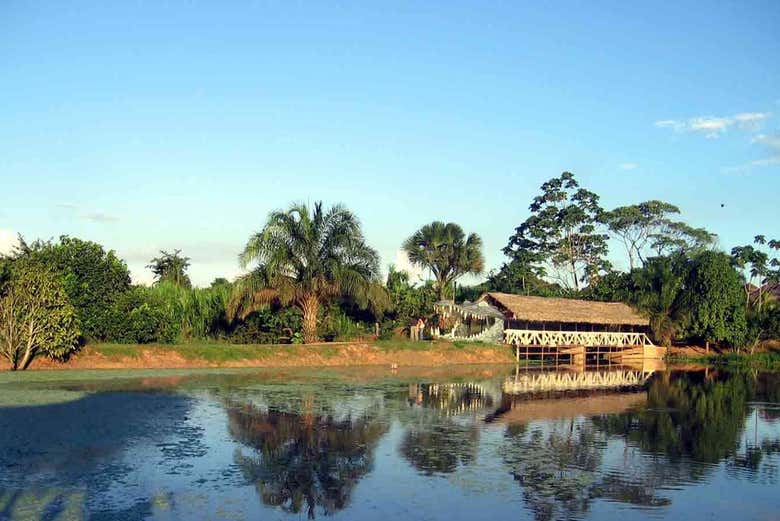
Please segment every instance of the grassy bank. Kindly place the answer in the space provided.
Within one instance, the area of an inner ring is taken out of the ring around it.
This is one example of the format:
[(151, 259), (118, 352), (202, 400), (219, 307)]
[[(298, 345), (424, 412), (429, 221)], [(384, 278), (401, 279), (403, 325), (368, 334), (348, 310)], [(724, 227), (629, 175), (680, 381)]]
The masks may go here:
[(689, 363), (696, 363), (714, 365), (721, 365), (733, 367), (746, 367), (762, 369), (780, 370), (780, 351), (776, 350), (766, 350), (751, 354), (730, 352), (724, 353), (715, 353), (707, 355), (690, 356), (682, 355), (671, 356), (668, 361), (672, 363), (684, 364)]
[(34, 362), (31, 369), (176, 368), (223, 367), (285, 367), (381, 365), (400, 366), (429, 366), (453, 364), (497, 364), (514, 362), (511, 350), (507, 346), (460, 342), (413, 342), (406, 340), (386, 340), (388, 341), (331, 343), (304, 345), (246, 345), (198, 342), (178, 344), (129, 345), (125, 344), (90, 344), (67, 362), (61, 363), (41, 359)]

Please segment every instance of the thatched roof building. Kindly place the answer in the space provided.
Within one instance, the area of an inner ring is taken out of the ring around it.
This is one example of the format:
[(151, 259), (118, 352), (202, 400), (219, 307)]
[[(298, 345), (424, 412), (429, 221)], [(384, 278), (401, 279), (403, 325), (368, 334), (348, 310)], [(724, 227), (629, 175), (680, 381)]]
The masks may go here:
[(476, 303), (484, 302), (494, 307), (503, 313), (506, 319), (512, 321), (571, 324), (586, 324), (606, 326), (640, 326), (645, 327), (649, 325), (649, 320), (643, 317), (626, 304), (589, 301), (572, 299), (528, 296), (493, 292), (482, 295)]

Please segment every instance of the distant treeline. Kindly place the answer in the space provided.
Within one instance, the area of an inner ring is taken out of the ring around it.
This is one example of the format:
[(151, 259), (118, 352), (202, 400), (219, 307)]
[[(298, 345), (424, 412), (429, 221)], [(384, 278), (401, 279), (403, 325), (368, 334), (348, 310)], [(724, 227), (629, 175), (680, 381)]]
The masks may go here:
[[(21, 242), (16, 252), (0, 259), (0, 349), (13, 368), (24, 368), (39, 354), (62, 360), (90, 340), (127, 343), (171, 343), (196, 339), (243, 343), (296, 343), (397, 335), (420, 316), (435, 322), (433, 303), (442, 299), (472, 300), (487, 291), (626, 302), (649, 316), (653, 338), (666, 346), (674, 341), (710, 343), (737, 350), (752, 349), (763, 340), (780, 337), (780, 310), (775, 299), (780, 275), (779, 242), (757, 234), (751, 244), (733, 248), (729, 254), (718, 250), (716, 235), (676, 219), (680, 209), (664, 201), (647, 201), (606, 211), (600, 207), (598, 195), (580, 187), (573, 175), (567, 172), (544, 183), (530, 206), (530, 216), (515, 229), (503, 251), (508, 260), (477, 286), (456, 285), (465, 274), (479, 275), (485, 270), (481, 238), (454, 223), (432, 222), (415, 232), (401, 245), (412, 263), (431, 275), (431, 281), (412, 281), (407, 273), (390, 268), (386, 280), (380, 280), (379, 255), (366, 243), (358, 218), (343, 206), (299, 205), (271, 213), (262, 229), (250, 237), (239, 261), (249, 272), (233, 281), (218, 277), (208, 288), (193, 288), (187, 272), (191, 261), (178, 250), (162, 252), (147, 265), (156, 278), (152, 287), (133, 285), (125, 262), (99, 244), (67, 236), (51, 241)], [(610, 243), (622, 245), (628, 271), (615, 270), (608, 258)]]

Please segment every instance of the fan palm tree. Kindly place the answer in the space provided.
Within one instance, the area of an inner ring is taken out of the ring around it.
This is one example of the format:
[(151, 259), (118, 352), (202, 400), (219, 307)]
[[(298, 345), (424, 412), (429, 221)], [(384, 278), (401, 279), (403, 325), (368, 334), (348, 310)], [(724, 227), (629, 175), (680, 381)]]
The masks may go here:
[(412, 264), (424, 268), (430, 269), (436, 280), (436, 288), (438, 299), (442, 298), (445, 290), (456, 280), (466, 274), (480, 275), (484, 268), (484, 258), (482, 252), (482, 239), (476, 234), (472, 233), (467, 237), (461, 227), (455, 223), (444, 223), (440, 221), (435, 221), (422, 227), (404, 242), (402, 246)]
[(257, 263), (253, 270), (237, 280), (230, 308), (233, 316), (244, 317), (263, 306), (276, 302), (297, 307), (302, 313), (304, 343), (317, 341), (317, 318), (321, 305), (340, 297), (350, 298), (360, 306), (379, 313), (387, 303), (388, 298), (378, 279), (379, 271), (379, 257), (376, 251), (366, 245), (359, 221), (349, 210), (338, 204), (325, 211), (321, 202), (317, 202), (311, 210), (306, 204), (293, 204), (287, 211), (273, 211), (262, 231), (251, 236), (239, 258), (242, 268)]

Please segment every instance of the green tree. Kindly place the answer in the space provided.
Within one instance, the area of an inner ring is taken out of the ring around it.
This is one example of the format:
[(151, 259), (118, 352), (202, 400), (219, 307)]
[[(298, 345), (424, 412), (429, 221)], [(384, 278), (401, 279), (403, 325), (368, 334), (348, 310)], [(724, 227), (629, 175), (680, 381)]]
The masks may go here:
[(720, 252), (706, 251), (693, 258), (680, 298), (684, 329), (689, 337), (702, 340), (708, 344), (714, 342), (719, 343), (724, 342), (733, 347), (740, 347), (745, 340), (746, 328), (746, 316), (743, 298), (743, 285), (740, 276), (732, 266), (730, 256)]
[(538, 267), (548, 265), (554, 269), (552, 275), (566, 287), (578, 291), (589, 278), (611, 267), (605, 257), (608, 251), (607, 235), (598, 232), (597, 227), (603, 211), (599, 205), (599, 195), (580, 187), (573, 174), (565, 172), (558, 177), (550, 179), (541, 186), (542, 194), (534, 198), (530, 206), (531, 216), (517, 228), (503, 251), (511, 258), (521, 258), (524, 262)]
[(543, 266), (536, 266), (524, 259), (518, 253), (509, 263), (504, 263), (497, 272), (491, 272), (486, 283), (486, 291), (491, 291), (541, 296), (560, 296), (563, 292), (561, 287), (557, 285), (544, 280), (545, 271)]
[(97, 243), (63, 235), (59, 238), (59, 242), (45, 241), (36, 241), (28, 246), (24, 241), (19, 252), (19, 256), (28, 256), (47, 267), (60, 278), (70, 303), (75, 309), (83, 333), (87, 338), (102, 340), (106, 339), (106, 321), (114, 303), (130, 286), (130, 274), (125, 262), (117, 257), (113, 250), (107, 251)]
[(602, 220), (608, 227), (611, 233), (623, 243), (628, 256), (630, 271), (637, 267), (637, 261), (643, 264), (645, 256), (645, 249), (653, 239), (666, 231), (670, 214), (680, 214), (679, 208), (667, 202), (656, 200), (651, 200), (632, 205), (618, 207), (611, 211), (603, 213)]
[(430, 316), (433, 312), (433, 307), (437, 300), (437, 294), (434, 287), (430, 282), (417, 288), (410, 283), (408, 273), (404, 271), (398, 271), (391, 265), (388, 271), (386, 286), (390, 297), (392, 310), (391, 315), (395, 322), (405, 327), (420, 317)]
[(626, 296), (630, 303), (649, 316), (652, 335), (656, 341), (665, 346), (669, 346), (679, 327), (679, 299), (686, 279), (688, 267), (688, 259), (681, 254), (664, 257), (652, 257), (648, 259), (643, 267), (632, 271), (629, 277), (629, 285)]
[(25, 257), (21, 257), (13, 262), (10, 268), (10, 276), (0, 293), (0, 350), (10, 363), (13, 370), (27, 369), (35, 357), (43, 355), (53, 359), (62, 360), (77, 349), (80, 332), (76, 312), (69, 302), (66, 293), (58, 276), (48, 266)]
[(234, 315), (245, 316), (262, 306), (275, 302), (296, 307), (302, 312), (304, 342), (311, 343), (318, 339), (317, 322), (321, 306), (339, 297), (349, 298), (362, 308), (373, 308), (378, 315), (388, 303), (387, 291), (378, 283), (379, 259), (377, 252), (366, 244), (359, 221), (349, 210), (338, 204), (325, 211), (320, 201), (311, 208), (304, 204), (293, 204), (289, 210), (272, 212), (263, 230), (251, 236), (240, 256), (240, 262), (243, 267), (258, 263), (251, 272), (236, 281), (231, 307)]
[[(173, 343), (179, 338), (181, 330), (181, 322), (180, 318), (173, 309), (172, 303), (168, 301), (158, 285), (154, 287), (134, 286), (129, 290), (121, 295), (114, 304), (106, 322), (107, 338), (113, 342), (137, 344), (156, 343)], [(162, 285), (172, 288), (174, 287), (167, 284)]]
[(689, 256), (693, 256), (707, 249), (714, 247), (717, 241), (717, 235), (711, 233), (703, 228), (695, 228), (690, 226), (685, 223), (666, 220), (662, 225), (659, 230), (651, 235), (651, 242), (650, 247), (656, 252), (658, 256), (675, 253), (682, 253)]
[(742, 273), (744, 280), (745, 306), (748, 311), (755, 306), (757, 313), (761, 312), (764, 304), (766, 291), (768, 284), (780, 281), (780, 260), (776, 258), (770, 258), (770, 252), (761, 250), (767, 245), (769, 250), (780, 250), (780, 241), (774, 240), (767, 241), (765, 235), (756, 235), (752, 245), (737, 246), (731, 250), (732, 262)]
[(484, 268), (484, 258), (482, 252), (482, 240), (477, 234), (473, 233), (467, 236), (458, 224), (435, 221), (423, 226), (404, 242), (402, 247), (413, 265), (430, 270), (436, 281), (436, 290), (438, 298), (442, 299), (455, 281), (466, 274), (480, 275)]
[(153, 258), (147, 268), (151, 269), (155, 276), (155, 283), (160, 283), (167, 282), (180, 287), (187, 288), (191, 288), (191, 281), (187, 273), (190, 263), (190, 257), (180, 256), (181, 250), (177, 249), (172, 254), (161, 249), (159, 257)]
[(629, 300), (630, 274), (617, 271), (611, 271), (595, 279), (585, 289), (581, 291), (578, 297), (587, 300), (606, 302), (624, 302)]

